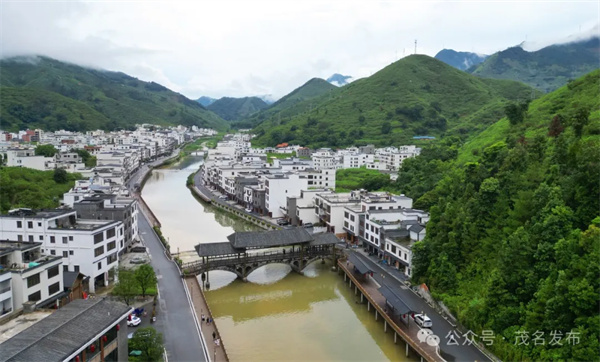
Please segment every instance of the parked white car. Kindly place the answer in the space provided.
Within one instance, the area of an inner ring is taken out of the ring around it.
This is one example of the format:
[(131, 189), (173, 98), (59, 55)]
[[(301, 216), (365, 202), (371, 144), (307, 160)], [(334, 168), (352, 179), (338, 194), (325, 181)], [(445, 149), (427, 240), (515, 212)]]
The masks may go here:
[(131, 314), (128, 318), (127, 323), (128, 326), (137, 326), (141, 323), (141, 319), (139, 317), (132, 315)]
[(415, 314), (414, 319), (415, 323), (421, 327), (424, 328), (430, 328), (432, 327), (432, 323), (431, 319), (424, 314)]

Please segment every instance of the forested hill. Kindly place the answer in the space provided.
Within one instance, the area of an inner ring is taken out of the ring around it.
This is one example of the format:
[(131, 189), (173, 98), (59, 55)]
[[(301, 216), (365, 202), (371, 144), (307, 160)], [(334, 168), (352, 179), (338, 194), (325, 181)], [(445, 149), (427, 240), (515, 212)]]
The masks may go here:
[(289, 115), (283, 114), (273, 114), (253, 130), (259, 135), (253, 143), (273, 146), (284, 141), (314, 147), (330, 147), (372, 143), (382, 146), (405, 144), (412, 141), (413, 136), (426, 135), (439, 137), (444, 134), (474, 134), (501, 118), (506, 100), (528, 99), (536, 94), (527, 86), (518, 82), (479, 78), (454, 68), (440, 61), (424, 55), (411, 55), (392, 64), (367, 78), (360, 79), (303, 104), (303, 112)]
[(337, 89), (337, 87), (322, 79), (318, 78), (313, 78), (275, 102), (262, 111), (251, 116), (233, 125), (239, 128), (251, 128), (264, 121), (270, 119), (280, 119), (284, 117), (290, 117), (306, 111), (310, 109), (314, 106), (313, 100), (330, 93)]
[[(600, 71), (595, 71), (517, 110), (507, 106), (508, 118), (504, 118), (462, 147), (438, 145), (436, 153), (448, 156), (445, 161), (428, 161), (420, 156), (406, 163), (398, 182), (418, 182), (420, 176), (431, 175), (438, 180), (419, 200), (420, 206), (430, 209), (431, 219), (427, 226), (427, 238), (413, 247), (414, 256), (413, 283), (427, 283), (434, 296), (442, 300), (466, 327), (481, 335), (481, 330), (494, 330), (496, 337), (491, 348), (502, 360), (598, 360), (600, 321), (598, 313), (600, 305), (600, 224), (598, 200), (600, 196)], [(537, 330), (543, 335), (544, 345), (531, 343)], [(561, 333), (562, 345), (550, 344), (553, 333)], [(518, 345), (514, 342), (526, 332), (530, 343)], [(579, 344), (568, 343), (567, 337), (573, 331), (579, 339)]]
[(594, 37), (588, 40), (549, 46), (533, 52), (524, 51), (520, 46), (508, 48), (489, 57), (482, 63), (468, 70), (475, 75), (488, 78), (507, 79), (520, 81), (544, 92), (552, 91), (564, 85), (568, 82), (600, 67), (600, 37)]
[(268, 104), (258, 97), (246, 97), (240, 98), (224, 97), (215, 101), (206, 107), (208, 109), (228, 121), (236, 121), (253, 114), (268, 107)]
[(225, 121), (199, 104), (154, 82), (144, 82), (123, 73), (86, 68), (44, 57), (23, 57), (4, 59), (0, 61), (0, 85), (2, 89), (2, 102), (0, 102), (0, 122), (3, 130), (15, 131), (27, 128), (41, 128), (47, 130), (65, 129), (75, 131), (99, 129), (111, 130), (121, 128), (131, 128), (137, 123), (152, 123), (162, 125), (194, 125), (222, 130), (228, 127)]

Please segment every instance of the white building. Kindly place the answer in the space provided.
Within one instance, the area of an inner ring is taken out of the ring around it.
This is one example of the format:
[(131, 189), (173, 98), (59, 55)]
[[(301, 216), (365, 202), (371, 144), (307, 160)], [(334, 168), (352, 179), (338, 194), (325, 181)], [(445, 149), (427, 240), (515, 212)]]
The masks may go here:
[(374, 163), (374, 154), (352, 153), (342, 154), (342, 165), (344, 169), (351, 168), (359, 168), (368, 164)]
[(38, 242), (7, 241), (0, 241), (0, 320), (23, 308), (23, 304), (27, 302), (32, 303), (36, 306), (53, 302), (63, 291), (63, 272), (62, 261), (60, 257), (44, 255), (41, 251), (42, 243)]
[(323, 148), (318, 150), (310, 156), (313, 162), (313, 168), (318, 170), (325, 169), (336, 169), (338, 165), (337, 166), (336, 155), (332, 150), (328, 148)]
[(266, 192), (265, 199), (265, 207), (270, 217), (277, 218), (285, 216), (287, 207), (287, 197), (298, 196), (302, 190), (306, 190), (308, 186), (308, 179), (304, 176), (292, 173), (288, 174), (283, 174), (267, 175), (265, 178), (265, 188)]
[(54, 169), (55, 160), (54, 157), (35, 156), (35, 149), (10, 149), (6, 151), (6, 155), (7, 159), (6, 164), (9, 167), (24, 167), (44, 171)]
[(17, 209), (0, 216), (0, 240), (11, 240), (43, 243), (42, 252), (54, 256), (61, 256), (65, 271), (79, 271), (90, 278), (90, 292), (94, 292), (96, 286), (107, 286), (109, 281), (109, 271), (118, 267), (118, 250), (124, 239), (124, 228), (122, 222), (109, 220), (92, 220), (78, 219), (76, 211), (72, 210), (57, 210), (34, 212), (28, 209)]

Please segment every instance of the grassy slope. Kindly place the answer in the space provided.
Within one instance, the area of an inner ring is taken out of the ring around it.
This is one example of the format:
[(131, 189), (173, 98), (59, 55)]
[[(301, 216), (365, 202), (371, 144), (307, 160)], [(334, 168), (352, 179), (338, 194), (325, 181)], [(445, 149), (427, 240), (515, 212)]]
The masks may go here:
[(591, 110), (590, 119), (591, 127), (596, 127), (600, 119), (599, 101), (600, 69), (590, 73), (584, 77), (545, 96), (532, 102), (529, 107), (528, 115), (523, 125), (516, 127), (511, 126), (507, 118), (503, 118), (464, 144), (458, 155), (458, 163), (473, 161), (477, 157), (473, 154), (495, 143), (506, 139), (512, 128), (523, 130), (523, 135), (528, 138), (548, 132), (548, 124), (557, 111), (570, 105), (578, 104)]
[(252, 127), (266, 120), (273, 119), (279, 119), (294, 116), (310, 109), (315, 105), (314, 100), (326, 94), (332, 94), (336, 92), (337, 88), (325, 80), (318, 78), (314, 78), (297, 88), (262, 111), (244, 120), (243, 127)]
[[(506, 99), (525, 99), (531, 97), (531, 89), (517, 82), (483, 79), (467, 74), (428, 56), (418, 55), (407, 57), (383, 69), (370, 77), (359, 80), (312, 101), (313, 109), (290, 117), (271, 117), (255, 128), (260, 137), (252, 141), (262, 145), (270, 145), (282, 142), (292, 142), (312, 146), (330, 146), (372, 143), (380, 145), (409, 143), (414, 135), (425, 135), (440, 136), (446, 132), (466, 134), (483, 129), (500, 117)], [(381, 131), (386, 122), (390, 122), (391, 130), (387, 135)]]
[[(144, 82), (122, 73), (90, 69), (43, 57), (6, 59), (1, 61), (2, 73), (0, 80), (3, 101), (0, 116), (3, 128), (9, 130), (25, 129), (31, 121), (29, 117), (24, 117), (20, 112), (22, 108), (36, 111), (39, 107), (39, 103), (49, 99), (48, 91), (56, 96), (48, 102), (50, 107), (54, 109), (49, 119), (36, 119), (38, 123), (48, 122), (48, 126), (43, 128), (53, 130), (57, 123), (65, 123), (73, 130), (89, 130), (92, 125), (105, 129), (123, 128), (130, 127), (137, 123), (151, 123), (163, 125), (195, 125), (223, 130), (227, 127), (225, 121), (196, 102), (153, 82)], [(23, 88), (29, 91), (27, 99), (22, 99)], [(93, 119), (93, 123), (85, 122), (87, 115)], [(80, 110), (86, 109), (76, 114), (67, 108)], [(70, 98), (71, 102), (59, 98), (59, 96)], [(12, 102), (3, 102), (8, 98)], [(91, 107), (95, 112), (88, 111)]]
[(20, 207), (36, 209), (49, 208), (54, 208), (59, 206), (59, 201), (62, 197), (74, 184), (74, 180), (78, 179), (81, 175), (68, 173), (68, 182), (64, 184), (58, 184), (53, 180), (54, 171), (40, 171), (28, 168), (14, 167), (0, 167), (0, 185), (0, 212), (5, 213), (11, 209)]
[(223, 97), (209, 105), (207, 109), (215, 113), (227, 121), (236, 121), (249, 116), (259, 111), (268, 107), (268, 105), (261, 99), (257, 97), (249, 97), (239, 98)]
[(575, 79), (591, 71), (600, 67), (599, 52), (600, 41), (598, 37), (587, 41), (560, 45), (553, 45), (534, 52), (527, 52), (519, 47), (513, 47), (497, 53), (491, 56), (484, 62), (469, 70), (475, 75), (491, 78), (502, 79), (508, 79), (520, 81), (545, 92), (552, 91), (564, 85), (571, 79)]

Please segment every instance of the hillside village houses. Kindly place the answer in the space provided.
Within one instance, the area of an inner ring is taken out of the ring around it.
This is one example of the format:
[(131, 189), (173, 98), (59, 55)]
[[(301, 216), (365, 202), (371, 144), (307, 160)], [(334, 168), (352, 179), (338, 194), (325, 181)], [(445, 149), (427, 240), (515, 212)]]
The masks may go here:
[(391, 173), (400, 169), (403, 160), (418, 155), (421, 150), (415, 146), (406, 146), (377, 149), (373, 146), (353, 147), (343, 150), (320, 149), (311, 153), (310, 159), (293, 157), (282, 159), (274, 157), (268, 163), (267, 154), (298, 154), (300, 149), (304, 155), (309, 154), (305, 148), (284, 143), (274, 148), (258, 149), (250, 147), (250, 135), (237, 134), (228, 136), (213, 150), (209, 150), (202, 169), (202, 180), (204, 185), (222, 194), (224, 198), (262, 216), (287, 219), (292, 225), (316, 224), (352, 243), (361, 243), (366, 250), (378, 255), (388, 263), (403, 271), (409, 277), (411, 273), (411, 248), (415, 241), (423, 240), (425, 233), (425, 225), (429, 219), (429, 214), (421, 210), (412, 209), (412, 199), (403, 195), (395, 195), (385, 192), (369, 192), (360, 189), (349, 193), (335, 193), (336, 172), (340, 169), (365, 167)]
[[(155, 126), (141, 125), (134, 131), (106, 132), (102, 130), (83, 133), (65, 131), (45, 132), (39, 130), (14, 133), (1, 132), (0, 151), (7, 166), (32, 168), (40, 170), (63, 168), (70, 172), (80, 172), (85, 178), (76, 181), (74, 187), (62, 196), (61, 209), (45, 210), (15, 209), (0, 217), (0, 320), (7, 318), (25, 308), (33, 309), (82, 296), (84, 291), (94, 293), (98, 287), (107, 286), (117, 269), (120, 255), (128, 251), (139, 238), (138, 227), (139, 206), (136, 199), (129, 197), (129, 190), (125, 183), (143, 162), (171, 153), (176, 146), (200, 136), (217, 134), (215, 130), (181, 127), (160, 128)], [(24, 142), (36, 142), (53, 145), (60, 151), (53, 157), (36, 156), (34, 147)], [(80, 156), (71, 149), (85, 149), (97, 158), (97, 167), (86, 168)]]

